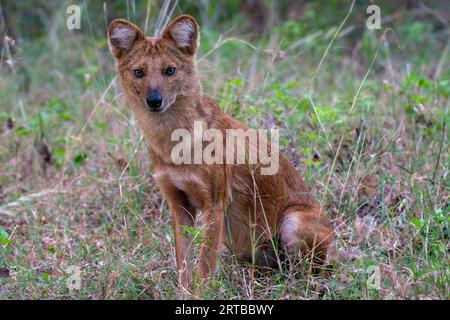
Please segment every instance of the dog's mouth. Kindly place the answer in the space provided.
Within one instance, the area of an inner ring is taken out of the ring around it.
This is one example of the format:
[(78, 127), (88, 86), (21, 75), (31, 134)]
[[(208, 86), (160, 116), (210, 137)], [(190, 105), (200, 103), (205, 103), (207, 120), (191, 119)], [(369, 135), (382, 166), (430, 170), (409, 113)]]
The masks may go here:
[(166, 111), (174, 102), (175, 101), (175, 97), (172, 97), (174, 98), (164, 99), (162, 104), (160, 106), (156, 107), (152, 107), (147, 104), (147, 109), (151, 112), (158, 113), (162, 113)]

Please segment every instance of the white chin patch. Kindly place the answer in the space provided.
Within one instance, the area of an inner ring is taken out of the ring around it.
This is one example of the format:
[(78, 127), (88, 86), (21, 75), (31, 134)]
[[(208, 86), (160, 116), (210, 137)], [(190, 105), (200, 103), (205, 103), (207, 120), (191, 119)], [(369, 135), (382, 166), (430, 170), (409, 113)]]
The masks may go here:
[(161, 111), (159, 112), (164, 112), (175, 102), (175, 98), (173, 98), (167, 101), (167, 102), (163, 104), (163, 107)]

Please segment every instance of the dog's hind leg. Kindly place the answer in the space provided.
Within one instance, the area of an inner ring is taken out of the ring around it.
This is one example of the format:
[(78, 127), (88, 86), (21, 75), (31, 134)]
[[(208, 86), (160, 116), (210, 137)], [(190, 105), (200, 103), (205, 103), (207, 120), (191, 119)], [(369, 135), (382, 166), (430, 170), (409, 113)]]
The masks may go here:
[(299, 206), (291, 206), (283, 212), (280, 229), (280, 239), (283, 249), (290, 254), (296, 254), (299, 250), (311, 257), (314, 266), (322, 266), (327, 263), (328, 257), (333, 250), (334, 232), (328, 220), (322, 212), (322, 209), (317, 205), (309, 207)]

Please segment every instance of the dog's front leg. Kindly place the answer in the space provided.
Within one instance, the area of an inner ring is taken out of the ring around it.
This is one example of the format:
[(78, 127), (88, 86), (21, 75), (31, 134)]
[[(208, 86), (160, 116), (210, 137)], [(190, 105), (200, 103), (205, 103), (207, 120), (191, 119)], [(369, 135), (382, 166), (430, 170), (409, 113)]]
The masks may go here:
[(176, 253), (176, 259), (178, 274), (178, 283), (180, 288), (184, 291), (189, 289), (192, 282), (192, 268), (191, 264), (192, 256), (192, 240), (184, 229), (183, 226), (193, 227), (195, 219), (195, 208), (190, 203), (185, 193), (177, 188), (171, 182), (159, 180), (159, 185), (165, 197), (172, 212), (172, 216)]
[(200, 291), (208, 284), (209, 280), (213, 278), (216, 270), (217, 262), (220, 248), (222, 241), (224, 218), (224, 209), (222, 204), (218, 204), (212, 208), (202, 211), (204, 225), (205, 229), (203, 233), (205, 237), (201, 246), (198, 264), (198, 270), (201, 282), (200, 287)]

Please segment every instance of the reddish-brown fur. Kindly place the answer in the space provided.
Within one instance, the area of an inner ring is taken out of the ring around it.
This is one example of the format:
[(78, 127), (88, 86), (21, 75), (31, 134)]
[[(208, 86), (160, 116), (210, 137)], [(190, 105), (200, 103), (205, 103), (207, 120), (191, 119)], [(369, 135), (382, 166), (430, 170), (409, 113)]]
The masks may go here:
[[(193, 120), (203, 120), (206, 127), (219, 129), (223, 132), (230, 128), (247, 130), (246, 126), (223, 112), (212, 99), (204, 97), (197, 71), (195, 56), (199, 38), (199, 28), (194, 18), (183, 14), (170, 23), (160, 37), (145, 37), (140, 29), (128, 21), (119, 19), (112, 22), (108, 33), (111, 51), (116, 58), (119, 77), (127, 99), (151, 147), (151, 158), (157, 182), (171, 209), (175, 236), (177, 268), (180, 272), (180, 284), (187, 285), (192, 279), (192, 269), (190, 256), (191, 240), (183, 236), (183, 225), (192, 227), (197, 216), (201, 213), (206, 240), (201, 246), (197, 270), (202, 280), (212, 276), (215, 270), (220, 248), (223, 244), (241, 260), (260, 262), (260, 254), (255, 254), (255, 246), (263, 252), (275, 237), (279, 236), (282, 245), (289, 253), (299, 249), (310, 252), (322, 262), (330, 251), (333, 238), (333, 231), (321, 208), (310, 194), (300, 175), (289, 161), (280, 154), (278, 174), (272, 175), (262, 175), (247, 165), (219, 164), (215, 165), (173, 164), (170, 156), (172, 148), (179, 142), (170, 140), (173, 130), (183, 128), (193, 131)], [(159, 89), (164, 100), (170, 104), (164, 112), (150, 112), (146, 105), (146, 94), (155, 87)], [(175, 66), (178, 72), (169, 78), (163, 73), (168, 66)], [(145, 76), (139, 79), (132, 73), (135, 68), (142, 68)]]

